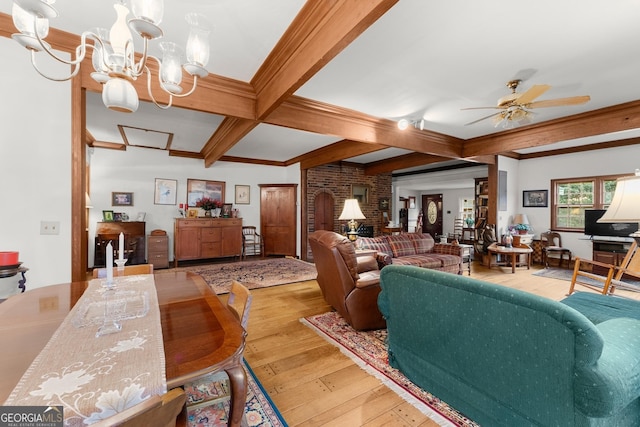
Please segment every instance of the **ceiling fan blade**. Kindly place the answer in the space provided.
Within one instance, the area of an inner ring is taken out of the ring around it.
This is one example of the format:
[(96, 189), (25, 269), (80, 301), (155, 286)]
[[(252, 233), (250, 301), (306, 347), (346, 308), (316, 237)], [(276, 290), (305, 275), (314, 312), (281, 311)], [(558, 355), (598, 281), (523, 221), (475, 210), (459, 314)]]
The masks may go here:
[(502, 110), (501, 112), (495, 113), (481, 118), (465, 124), (465, 126), (474, 124), (484, 120), (488, 119), (492, 117), (497, 116), (503, 113)]
[(526, 105), (527, 108), (541, 108), (561, 106), (570, 105), (576, 105), (585, 103), (590, 100), (590, 96), (574, 96), (576, 97), (560, 98), (533, 102)]
[(504, 108), (493, 106), (489, 107), (473, 107), (461, 108), (461, 110), (468, 110), (485, 109), (502, 109)]
[(518, 97), (514, 102), (521, 105), (531, 103), (535, 99), (540, 96), (552, 87), (549, 85), (544, 84), (542, 85), (535, 85)]

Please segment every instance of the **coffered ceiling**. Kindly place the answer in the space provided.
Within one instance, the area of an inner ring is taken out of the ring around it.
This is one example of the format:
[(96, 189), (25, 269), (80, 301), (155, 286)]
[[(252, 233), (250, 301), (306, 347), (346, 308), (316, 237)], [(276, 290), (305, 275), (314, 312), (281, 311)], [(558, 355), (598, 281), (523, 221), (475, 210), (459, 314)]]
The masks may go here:
[[(366, 164), (368, 171), (400, 171), (459, 158), (481, 162), (491, 155), (532, 156), (544, 151), (596, 147), (609, 140), (635, 144), (640, 133), (640, 86), (636, 83), (640, 72), (640, 2), (629, 0), (606, 2), (577, 0), (525, 2), (490, 0), (484, 2), (404, 0), (215, 0), (165, 1), (164, 38), (184, 44), (188, 32), (183, 17), (187, 11), (199, 11), (212, 21), (210, 75), (194, 96), (165, 111), (145, 102), (134, 114), (115, 113), (104, 108), (97, 88), (83, 74), (87, 89), (87, 128), (92, 145), (117, 148), (126, 144), (168, 149), (174, 155), (202, 157), (206, 168), (224, 160), (282, 165), (300, 162), (303, 167), (341, 160)], [(539, 83), (552, 86), (539, 100), (588, 95), (592, 100), (581, 105), (535, 109), (532, 124), (505, 129), (489, 120), (467, 125), (495, 110), (461, 110), (468, 107), (494, 106), (499, 98), (510, 93), (505, 83), (514, 78), (523, 79), (519, 92)], [(90, 2), (59, 0), (54, 4), (60, 13), (50, 26), (75, 34), (96, 26), (109, 27), (115, 17), (110, 0), (94, 0)], [(394, 124), (401, 118), (424, 122), (424, 131), (411, 127), (402, 133)], [(11, 34), (9, 18), (0, 21), (0, 34)], [(11, 2), (2, 2), (0, 12), (10, 13)]]

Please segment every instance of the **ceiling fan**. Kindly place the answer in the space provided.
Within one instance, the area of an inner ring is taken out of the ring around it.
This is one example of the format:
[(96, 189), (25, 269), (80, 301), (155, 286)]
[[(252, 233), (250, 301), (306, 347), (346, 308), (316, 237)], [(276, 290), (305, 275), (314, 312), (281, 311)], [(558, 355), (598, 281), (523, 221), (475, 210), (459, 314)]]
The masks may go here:
[(530, 123), (533, 113), (530, 109), (582, 104), (587, 102), (591, 99), (588, 95), (538, 101), (534, 101), (552, 87), (545, 84), (539, 85), (535, 85), (523, 93), (517, 92), (517, 88), (522, 81), (517, 79), (508, 82), (506, 86), (511, 90), (511, 94), (501, 97), (498, 101), (496, 107), (478, 107), (464, 108), (461, 110), (484, 109), (497, 109), (501, 111), (465, 124), (468, 125), (474, 124), (489, 118), (493, 118), (496, 127), (501, 123), (506, 126), (513, 122), (520, 124), (525, 124)]

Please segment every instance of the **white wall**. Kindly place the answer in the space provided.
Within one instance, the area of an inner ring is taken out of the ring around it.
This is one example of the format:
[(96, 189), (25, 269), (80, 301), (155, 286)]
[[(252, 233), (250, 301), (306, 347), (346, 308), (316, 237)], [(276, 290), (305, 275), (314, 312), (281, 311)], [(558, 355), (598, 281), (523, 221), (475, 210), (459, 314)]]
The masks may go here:
[[(547, 189), (551, 198), (550, 180), (555, 179), (614, 174), (632, 173), (639, 167), (640, 151), (640, 145), (621, 147), (580, 153), (525, 160), (519, 162), (519, 178), (520, 198), (518, 206), (522, 206), (522, 190), (532, 190)], [(591, 259), (592, 255), (592, 246), (590, 240), (582, 233), (568, 233), (561, 233), (563, 246), (570, 248), (574, 256)], [(520, 208), (521, 212), (527, 214), (537, 236), (541, 233), (549, 229), (551, 217), (550, 208)]]
[(515, 159), (501, 156), (498, 156), (498, 170), (507, 172), (507, 209), (504, 211), (498, 211), (498, 219), (496, 227), (496, 235), (500, 236), (508, 231), (508, 226), (512, 223), (512, 219), (514, 215), (521, 212), (522, 200), (519, 182), (520, 182), (519, 173), (519, 161)]
[[(0, 91), (2, 98), (0, 105), (0, 121), (2, 125), (0, 149), (0, 251), (20, 251), (20, 260), (29, 270), (26, 275), (28, 289), (56, 283), (70, 282), (71, 276), (71, 84), (50, 81), (39, 76), (31, 65), (28, 52), (11, 39), (0, 37), (0, 49), (4, 66), (0, 67)], [(40, 224), (43, 220), (60, 222), (60, 235), (40, 235)], [(0, 292), (17, 282), (17, 276), (1, 279)], [(45, 61), (43, 67), (46, 71), (50, 69)]]
[[(89, 224), (89, 266), (93, 266), (96, 223), (102, 220), (102, 210), (109, 210), (127, 213), (131, 220), (135, 220), (139, 212), (146, 212), (146, 230), (147, 234), (154, 229), (164, 229), (169, 234), (169, 259), (173, 260), (173, 232), (174, 218), (178, 217), (178, 204), (187, 202), (187, 179), (201, 179), (225, 182), (225, 202), (238, 209), (245, 225), (254, 225), (260, 228), (260, 193), (259, 184), (276, 184), (287, 183), (298, 184), (298, 201), (300, 201), (300, 173), (298, 164), (287, 167), (278, 167), (219, 162), (206, 169), (202, 160), (167, 156), (168, 152), (159, 150), (130, 147), (125, 151), (98, 149), (92, 150), (90, 165), (91, 175), (90, 196), (93, 207), (90, 211)], [(155, 205), (154, 200), (155, 178), (173, 179), (178, 181), (177, 188), (177, 205)], [(132, 192), (134, 205), (131, 207), (111, 206), (111, 192)], [(250, 205), (238, 205), (234, 204), (235, 192), (235, 185), (250, 185)], [(298, 223), (300, 223), (300, 211), (298, 202)], [(298, 230), (297, 243), (300, 254), (299, 234)]]

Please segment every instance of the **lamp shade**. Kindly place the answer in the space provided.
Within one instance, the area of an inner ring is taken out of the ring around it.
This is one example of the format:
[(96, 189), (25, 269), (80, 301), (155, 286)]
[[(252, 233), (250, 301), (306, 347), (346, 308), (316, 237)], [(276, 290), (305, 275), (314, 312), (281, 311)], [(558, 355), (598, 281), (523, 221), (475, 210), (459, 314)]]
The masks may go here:
[(343, 210), (340, 216), (339, 215), (339, 220), (366, 219), (359, 206), (357, 199), (346, 199)]
[(513, 224), (529, 224), (529, 222), (528, 218), (526, 214), (516, 214), (513, 219)]
[(636, 176), (618, 178), (616, 187), (612, 202), (604, 214), (597, 222), (640, 222), (640, 171), (636, 170)]

